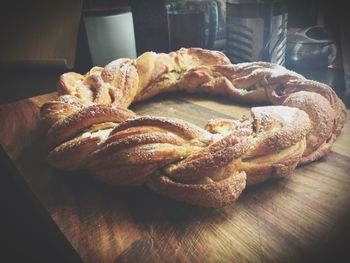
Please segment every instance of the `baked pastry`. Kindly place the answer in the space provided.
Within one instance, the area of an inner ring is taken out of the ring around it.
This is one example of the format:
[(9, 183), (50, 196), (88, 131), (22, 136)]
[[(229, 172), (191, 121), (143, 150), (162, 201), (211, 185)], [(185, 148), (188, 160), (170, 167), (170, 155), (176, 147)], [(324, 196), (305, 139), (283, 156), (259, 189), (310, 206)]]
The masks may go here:
[[(47, 143), (50, 152), (48, 158), (50, 163), (59, 169), (70, 170), (84, 169), (103, 182), (114, 185), (146, 185), (155, 192), (191, 204), (212, 207), (219, 207), (230, 204), (237, 199), (246, 186), (257, 184), (271, 178), (280, 178), (291, 174), (297, 165), (304, 164), (320, 158), (329, 152), (335, 140), (340, 133), (346, 119), (345, 106), (329, 86), (310, 80), (281, 66), (263, 62), (244, 63), (233, 65), (223, 53), (196, 48), (191, 48), (165, 54), (146, 52), (136, 59), (117, 59), (103, 68), (94, 66), (85, 76), (73, 72), (62, 74), (58, 86), (59, 99), (43, 104), (41, 111), (43, 122), (48, 126)], [(239, 120), (220, 119), (210, 120), (203, 129), (182, 120), (150, 116), (138, 116), (126, 108), (133, 102), (145, 100), (162, 92), (178, 91), (205, 92), (211, 94), (223, 94), (236, 100), (253, 103), (271, 103), (277, 106), (253, 107), (250, 118), (244, 117)]]

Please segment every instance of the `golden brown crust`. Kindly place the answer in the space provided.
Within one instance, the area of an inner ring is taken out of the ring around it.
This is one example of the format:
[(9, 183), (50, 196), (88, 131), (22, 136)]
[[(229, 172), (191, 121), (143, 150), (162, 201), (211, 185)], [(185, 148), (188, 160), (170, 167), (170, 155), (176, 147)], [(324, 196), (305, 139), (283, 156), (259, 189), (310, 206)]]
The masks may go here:
[(163, 128), (177, 133), (183, 137), (187, 139), (193, 139), (203, 135), (207, 132), (197, 126), (181, 120), (177, 119), (171, 119), (163, 117), (147, 116), (143, 116), (141, 117), (135, 118), (131, 120), (126, 121), (117, 126), (111, 133), (111, 135), (126, 129), (137, 126), (149, 126)]
[(312, 127), (311, 131), (307, 134), (306, 139), (307, 146), (303, 154), (300, 164), (303, 164), (314, 160), (314, 158), (322, 156), (329, 152), (334, 141), (331, 137), (336, 137), (335, 125), (335, 120), (336, 116), (334, 110), (328, 102), (326, 98), (314, 92), (300, 91), (289, 95), (284, 102), (283, 105), (299, 108), (308, 114)]
[[(113, 105), (119, 105), (124, 107), (128, 107), (134, 99), (134, 98), (138, 91), (139, 81), (139, 75), (132, 59), (119, 59), (110, 63), (103, 69), (101, 73), (101, 77), (103, 81), (108, 84), (109, 92), (111, 99)], [(114, 87), (118, 87), (118, 89), (112, 88)]]
[(274, 104), (282, 104), (288, 97), (294, 93), (301, 91), (305, 91), (317, 93), (325, 98), (333, 109), (336, 116), (334, 122), (334, 134), (338, 137), (346, 121), (346, 109), (344, 103), (338, 97), (331, 87), (325, 84), (317, 82), (312, 80), (300, 79), (294, 79), (294, 80), (281, 84), (275, 87), (269, 87), (267, 91), (271, 102)]
[(154, 191), (158, 193), (176, 200), (196, 205), (207, 207), (221, 207), (232, 204), (240, 195), (246, 185), (246, 176), (244, 172), (236, 172), (225, 179), (217, 182), (212, 182), (205, 184), (192, 184), (180, 183), (173, 181), (168, 177), (156, 174), (147, 181), (147, 186)]
[(132, 112), (124, 108), (114, 108), (104, 105), (95, 105), (86, 107), (81, 110), (74, 113), (65, 118), (58, 121), (49, 129), (47, 136), (47, 142), (50, 147), (55, 146), (71, 138), (76, 134), (81, 131), (89, 127), (94, 124), (99, 123), (114, 121), (115, 122), (122, 122), (128, 119), (137, 116)]
[(62, 144), (55, 148), (49, 153), (48, 158), (49, 163), (50, 163), (57, 168), (67, 170), (76, 170), (83, 169), (86, 163), (86, 159), (89, 153), (95, 150), (100, 140), (98, 137), (92, 138), (89, 137), (83, 138), (78, 137), (73, 139)]
[(256, 157), (247, 158), (243, 158), (240, 168), (246, 172), (247, 176), (247, 186), (258, 184), (272, 178), (279, 178), (284, 177), (290, 175), (298, 164), (301, 158), (306, 146), (305, 139), (302, 139), (301, 141), (294, 145), (274, 153), (260, 156)]
[[(217, 173), (222, 173), (222, 168), (225, 169), (228, 164), (233, 162), (241, 157), (244, 152), (247, 151), (248, 145), (247, 140), (237, 138), (234, 134), (231, 134), (212, 144), (200, 151), (190, 155), (186, 159), (166, 167), (165, 174), (175, 180), (183, 182), (187, 182), (200, 179), (204, 177), (208, 177), (212, 178), (217, 177)], [(239, 170), (237, 166), (235, 170)]]
[(253, 118), (256, 135), (255, 139), (253, 143), (259, 145), (248, 151), (245, 155), (247, 157), (264, 155), (277, 152), (281, 150), (289, 147), (303, 140), (310, 130), (311, 124), (308, 115), (303, 111), (294, 108), (283, 106), (267, 106), (263, 107), (254, 107), (251, 109)]
[[(86, 165), (89, 170), (94, 170), (94, 174), (99, 174), (97, 167), (109, 167), (112, 169), (116, 168), (114, 172), (115, 176), (123, 178), (122, 183), (127, 183), (125, 173), (133, 173), (132, 166), (138, 167), (142, 165), (149, 167), (153, 167), (152, 172), (157, 168), (161, 167), (175, 161), (185, 158), (194, 152), (201, 150), (206, 144), (198, 140), (199, 137), (208, 133), (198, 127), (183, 121), (170, 120), (160, 117), (143, 116), (124, 122), (116, 127), (112, 132), (110, 132), (107, 139), (99, 145), (98, 149), (90, 154)], [(126, 167), (128, 168), (118, 171), (117, 166)], [(130, 177), (133, 183), (133, 176)], [(116, 180), (112, 182), (118, 184)]]
[(281, 66), (275, 64), (263, 62), (255, 62), (253, 63), (243, 63), (234, 65), (230, 64), (222, 64), (207, 66), (200, 66), (192, 68), (186, 71), (179, 83), (180, 88), (192, 92), (206, 92), (212, 94), (225, 94), (237, 100), (245, 102), (269, 102), (269, 97), (267, 93), (267, 88), (282, 83), (298, 78), (305, 79), (300, 75), (286, 69)]
[(129, 186), (138, 186), (144, 184), (153, 173), (159, 168), (156, 163), (145, 164), (137, 165), (117, 165), (112, 162), (106, 164), (93, 166), (89, 167), (89, 173), (99, 180), (105, 183), (110, 185)]
[(50, 127), (56, 122), (67, 117), (72, 114), (85, 107), (93, 105), (88, 101), (83, 101), (75, 96), (71, 95), (61, 95), (57, 100), (53, 101), (45, 102), (40, 109), (40, 113), (42, 121), (44, 121), (47, 126)]
[(276, 178), (283, 177), (291, 173), (299, 162), (305, 149), (305, 136), (309, 133), (311, 126), (308, 116), (304, 111), (294, 108), (283, 106), (269, 106), (267, 107), (256, 107), (252, 108), (252, 120), (243, 119), (241, 122), (229, 120), (218, 120), (209, 122), (207, 126), (210, 131), (225, 134), (232, 132), (231, 134), (239, 135), (239, 138), (248, 137), (245, 143), (247, 148), (242, 154), (238, 170), (242, 170), (246, 172), (247, 176), (247, 185), (257, 184), (271, 178)]
[[(145, 184), (154, 191), (177, 200), (209, 207), (220, 207), (231, 203), (236, 200), (247, 184), (253, 185), (271, 178), (280, 178), (291, 174), (297, 165), (313, 161), (327, 154), (341, 131), (346, 119), (345, 106), (329, 86), (306, 79), (302, 76), (281, 66), (264, 62), (243, 63), (232, 65), (224, 53), (196, 48), (189, 48), (167, 54), (147, 52), (135, 59), (119, 59), (103, 67), (93, 67), (85, 76), (72, 72), (61, 75), (58, 86), (59, 99), (45, 104), (41, 109), (42, 120), (49, 127), (47, 139), (51, 151), (48, 158), (50, 163), (57, 168), (67, 170), (85, 169), (101, 181), (114, 185), (138, 185)], [(205, 92), (210, 94), (225, 95), (242, 102), (259, 103), (263, 102), (281, 106), (253, 107), (251, 119), (233, 120), (218, 119), (209, 121), (204, 129), (180, 120), (148, 116), (138, 117), (126, 108), (133, 102), (147, 99), (160, 93), (181, 90), (192, 92)]]

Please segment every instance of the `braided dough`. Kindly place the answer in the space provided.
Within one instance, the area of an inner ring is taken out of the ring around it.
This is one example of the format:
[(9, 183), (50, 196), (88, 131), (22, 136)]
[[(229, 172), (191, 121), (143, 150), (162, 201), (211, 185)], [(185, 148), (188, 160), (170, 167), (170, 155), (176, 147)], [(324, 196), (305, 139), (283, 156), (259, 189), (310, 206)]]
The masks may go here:
[[(105, 68), (94, 67), (85, 76), (71, 72), (61, 75), (58, 86), (59, 98), (43, 105), (41, 109), (42, 120), (48, 126), (47, 141), (50, 152), (47, 160), (54, 166), (63, 170), (86, 170), (101, 181), (115, 185), (146, 185), (155, 192), (187, 203), (210, 207), (219, 207), (230, 204), (237, 199), (246, 186), (257, 184), (271, 178), (279, 178), (291, 174), (297, 165), (305, 164), (320, 158), (330, 151), (346, 120), (346, 111), (343, 103), (329, 86), (310, 80), (281, 66), (263, 62), (244, 63), (232, 65), (225, 55), (219, 52), (190, 47), (166, 54), (147, 52), (136, 59), (119, 59), (108, 64)], [(203, 129), (182, 120), (151, 116), (138, 116), (127, 108), (131, 103), (147, 99), (160, 93), (178, 90), (224, 95), (239, 101), (254, 103), (269, 103), (277, 106), (252, 107), (250, 118), (244, 117), (239, 120), (220, 119), (210, 120)]]

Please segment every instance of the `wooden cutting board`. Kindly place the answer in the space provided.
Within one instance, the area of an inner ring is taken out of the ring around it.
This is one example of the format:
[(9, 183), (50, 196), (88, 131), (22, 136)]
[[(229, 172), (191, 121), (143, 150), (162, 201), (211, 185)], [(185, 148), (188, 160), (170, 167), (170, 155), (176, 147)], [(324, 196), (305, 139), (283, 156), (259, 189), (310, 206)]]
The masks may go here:
[[(46, 163), (46, 152), (43, 138), (44, 134), (39, 125), (39, 107), (45, 102), (56, 97), (56, 94), (49, 94), (0, 106), (0, 142), (20, 173), (21, 177), (68, 241), (85, 262), (285, 262), (289, 261), (294, 262), (311, 257), (315, 252), (327, 247), (331, 239), (343, 230), (339, 225), (350, 203), (350, 136), (350, 118), (329, 155), (311, 164), (297, 168), (293, 175), (282, 180), (272, 181), (245, 190), (237, 202), (222, 209), (211, 209), (196, 207), (171, 200), (155, 194), (145, 187), (133, 188), (111, 187), (97, 181), (84, 172), (69, 173), (56, 170)], [(144, 103), (135, 104), (132, 109), (141, 114), (149, 114), (181, 118), (202, 126), (211, 118), (224, 117), (238, 118), (243, 114), (249, 115), (249, 107), (237, 104), (224, 98), (211, 98), (198, 95), (169, 94)]]

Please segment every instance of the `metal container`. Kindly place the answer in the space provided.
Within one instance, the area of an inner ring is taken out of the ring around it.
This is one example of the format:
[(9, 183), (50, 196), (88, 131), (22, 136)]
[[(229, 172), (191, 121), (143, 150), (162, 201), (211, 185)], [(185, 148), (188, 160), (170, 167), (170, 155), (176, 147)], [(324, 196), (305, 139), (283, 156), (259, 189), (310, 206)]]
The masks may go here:
[(332, 64), (336, 57), (337, 51), (336, 46), (333, 41), (322, 26), (313, 26), (297, 31), (296, 33), (292, 34), (287, 37), (287, 65), (291, 67), (326, 67), (331, 64)]
[(227, 30), (227, 42), (226, 53), (233, 63), (252, 61), (266, 61), (284, 65), (285, 61), (286, 40), (287, 32), (287, 21), (288, 17), (286, 1), (282, 0), (228, 0), (226, 8), (227, 20), (226, 18)]

